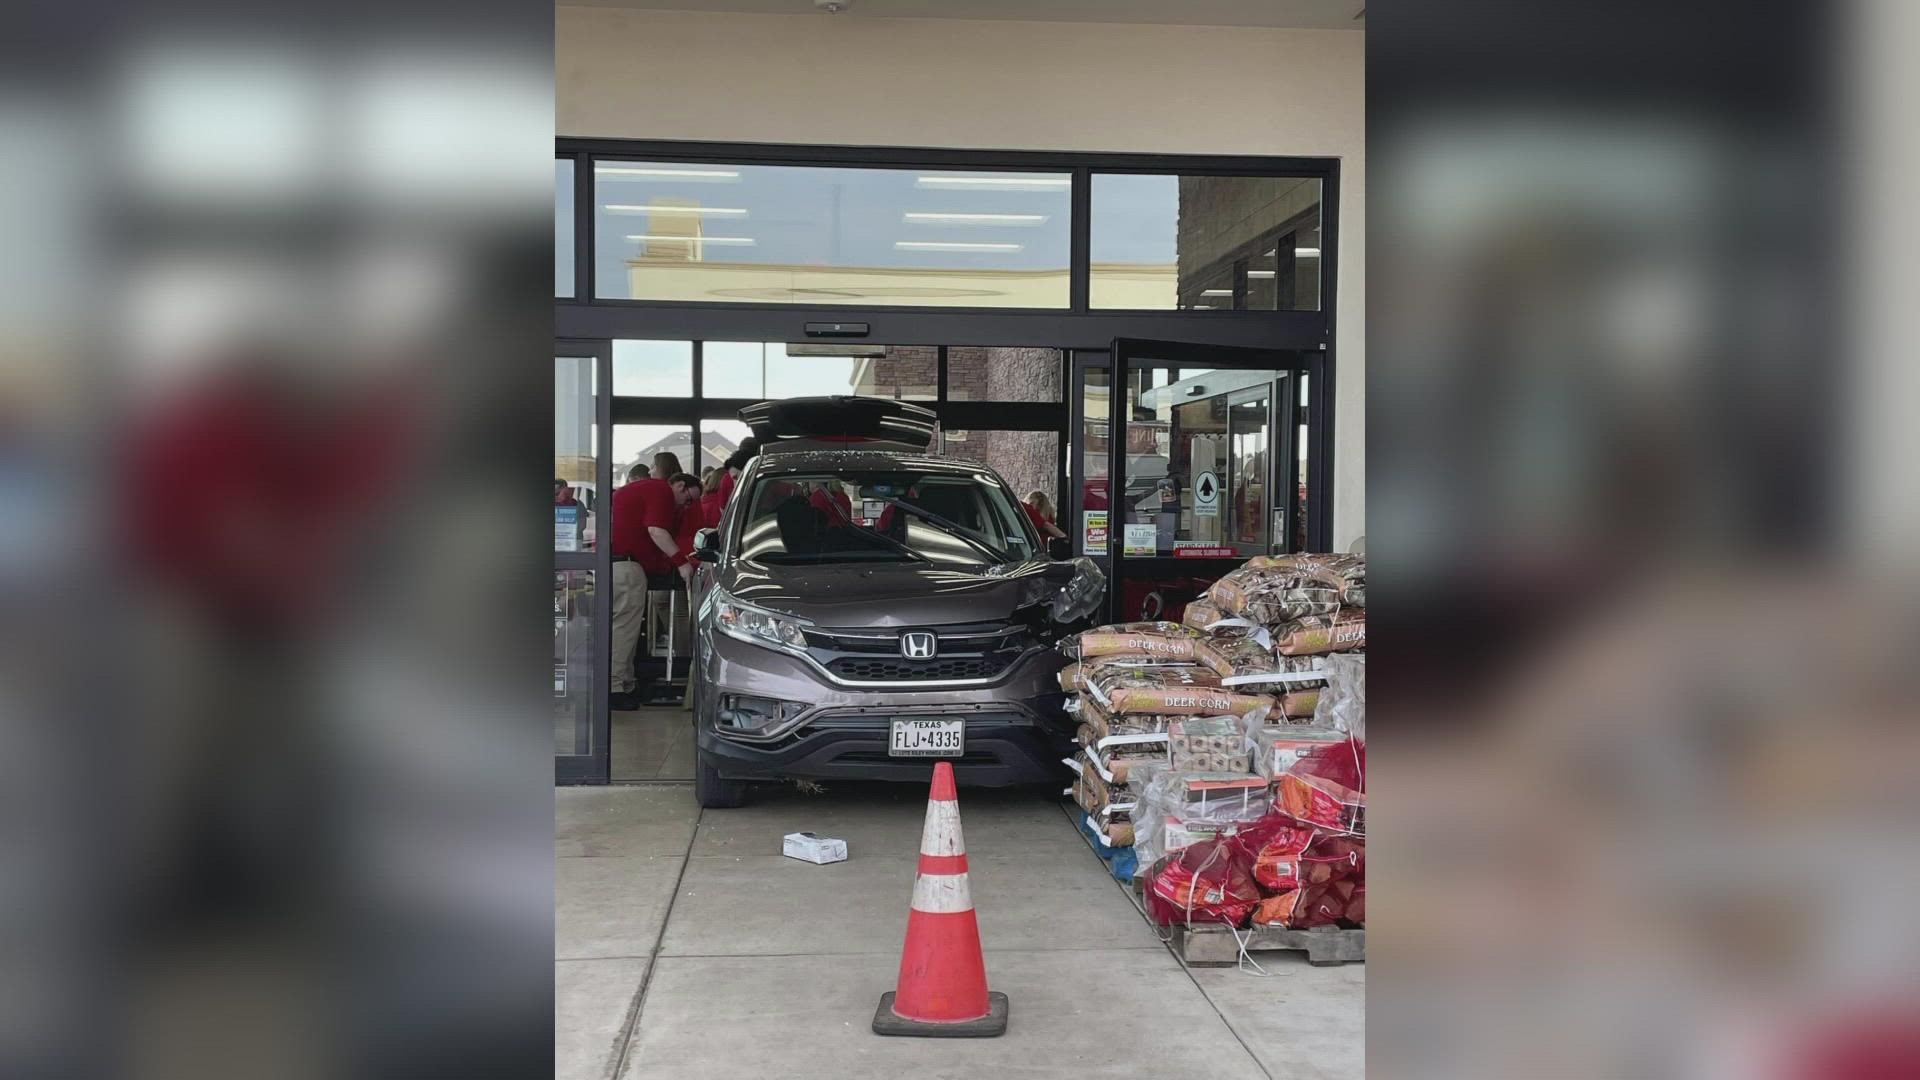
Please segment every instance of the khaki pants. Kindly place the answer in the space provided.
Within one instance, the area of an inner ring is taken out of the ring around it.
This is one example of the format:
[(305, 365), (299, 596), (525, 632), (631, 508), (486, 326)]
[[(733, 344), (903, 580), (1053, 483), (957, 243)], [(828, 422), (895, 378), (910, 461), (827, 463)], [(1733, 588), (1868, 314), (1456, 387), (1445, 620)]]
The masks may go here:
[(610, 631), (611, 651), (610, 691), (618, 693), (631, 692), (637, 685), (633, 675), (634, 660), (642, 629), (642, 617), (647, 598), (647, 576), (637, 562), (630, 561), (616, 561), (612, 567), (613, 588)]

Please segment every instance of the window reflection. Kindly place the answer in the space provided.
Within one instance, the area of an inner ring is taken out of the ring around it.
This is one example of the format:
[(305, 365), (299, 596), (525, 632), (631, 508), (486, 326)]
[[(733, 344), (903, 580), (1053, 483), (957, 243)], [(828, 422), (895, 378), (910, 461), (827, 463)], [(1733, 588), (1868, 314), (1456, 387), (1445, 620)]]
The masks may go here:
[(1070, 179), (1066, 174), (699, 164), (603, 160), (595, 164), (595, 295), (607, 299), (1040, 308), (1065, 307), (1069, 301)]
[(1089, 298), (1094, 308), (1158, 310), (1318, 310), (1320, 305), (1320, 241), (1321, 181), (1313, 178), (1291, 177), (1094, 174), (1091, 189)]
[(933, 346), (733, 342), (706, 342), (703, 347), (703, 395), (709, 398), (763, 400), (829, 394), (850, 394), (909, 400), (934, 400), (938, 390), (938, 349)]

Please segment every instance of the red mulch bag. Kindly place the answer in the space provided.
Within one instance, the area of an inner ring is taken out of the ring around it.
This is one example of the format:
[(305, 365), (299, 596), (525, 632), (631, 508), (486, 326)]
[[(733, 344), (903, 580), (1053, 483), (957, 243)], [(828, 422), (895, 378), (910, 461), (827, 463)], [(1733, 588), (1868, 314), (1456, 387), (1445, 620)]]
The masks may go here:
[(1157, 925), (1168, 926), (1204, 922), (1219, 922), (1240, 927), (1262, 898), (1258, 886), (1225, 839), (1199, 842), (1168, 855), (1150, 871), (1144, 892), (1148, 914)]
[(1300, 855), (1301, 883), (1309, 886), (1319, 885), (1341, 880), (1363, 880), (1365, 872), (1365, 841), (1359, 838), (1340, 835), (1321, 835)]
[(1295, 911), (1300, 926), (1334, 925), (1346, 917), (1347, 905), (1353, 894), (1356, 883), (1349, 881), (1335, 881), (1319, 886), (1310, 886), (1305, 892), (1302, 911)]
[(1256, 907), (1251, 916), (1251, 923), (1256, 926), (1277, 925), (1285, 927), (1291, 925), (1295, 908), (1299, 906), (1303, 890), (1296, 889), (1283, 892), (1262, 900)]
[(1243, 865), (1250, 867), (1255, 882), (1269, 892), (1282, 892), (1298, 888), (1303, 884), (1301, 858), (1317, 835), (1313, 829), (1281, 814), (1269, 814), (1257, 821), (1237, 828), (1231, 836), (1224, 838)]
[(1365, 880), (1357, 880), (1354, 885), (1353, 895), (1347, 904), (1346, 919), (1358, 926), (1364, 927), (1366, 919), (1365, 914)]
[(1251, 918), (1253, 925), (1276, 925), (1292, 929), (1337, 925), (1341, 920), (1350, 918), (1351, 906), (1357, 896), (1360, 900), (1362, 917), (1364, 914), (1364, 895), (1359, 884), (1351, 881), (1340, 881), (1288, 891), (1262, 901), (1256, 906)]
[(1306, 753), (1277, 781), (1275, 803), (1280, 810), (1299, 821), (1329, 832), (1365, 836), (1365, 747), (1363, 741), (1350, 738)]

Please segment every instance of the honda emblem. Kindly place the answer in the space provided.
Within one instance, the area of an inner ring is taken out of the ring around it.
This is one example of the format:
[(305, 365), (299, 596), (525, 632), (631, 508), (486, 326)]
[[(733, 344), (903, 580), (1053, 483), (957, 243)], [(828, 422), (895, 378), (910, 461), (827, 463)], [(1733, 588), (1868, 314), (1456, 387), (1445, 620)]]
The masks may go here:
[(937, 639), (935, 633), (924, 631), (909, 631), (901, 634), (899, 638), (901, 655), (908, 660), (930, 660), (936, 657)]

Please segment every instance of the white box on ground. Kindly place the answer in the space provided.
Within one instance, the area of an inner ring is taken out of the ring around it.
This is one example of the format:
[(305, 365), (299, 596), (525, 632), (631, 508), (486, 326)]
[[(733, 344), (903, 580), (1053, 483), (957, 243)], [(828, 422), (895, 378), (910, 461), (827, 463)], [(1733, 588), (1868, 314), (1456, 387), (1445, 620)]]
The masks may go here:
[(783, 852), (785, 856), (817, 864), (826, 864), (845, 860), (849, 857), (845, 840), (819, 837), (809, 832), (801, 832), (784, 835)]

